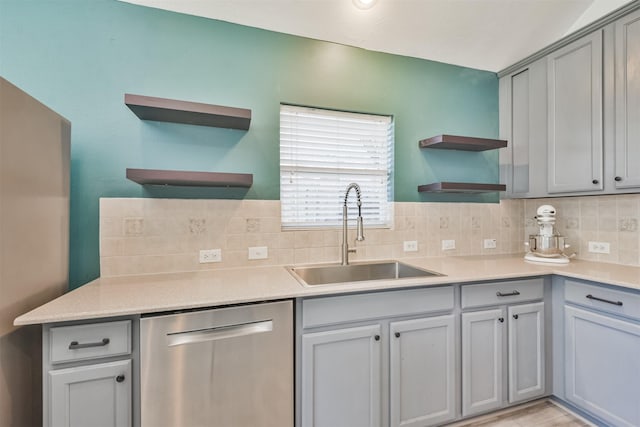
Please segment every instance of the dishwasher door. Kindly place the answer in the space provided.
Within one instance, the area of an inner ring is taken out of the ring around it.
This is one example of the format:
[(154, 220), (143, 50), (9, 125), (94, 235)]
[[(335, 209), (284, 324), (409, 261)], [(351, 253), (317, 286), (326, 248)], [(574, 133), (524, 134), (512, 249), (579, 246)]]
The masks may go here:
[(293, 317), (291, 301), (285, 301), (157, 316), (143, 317), (140, 322), (141, 358), (141, 427), (177, 426), (184, 427), (216, 426), (220, 427), (293, 426), (293, 351)]

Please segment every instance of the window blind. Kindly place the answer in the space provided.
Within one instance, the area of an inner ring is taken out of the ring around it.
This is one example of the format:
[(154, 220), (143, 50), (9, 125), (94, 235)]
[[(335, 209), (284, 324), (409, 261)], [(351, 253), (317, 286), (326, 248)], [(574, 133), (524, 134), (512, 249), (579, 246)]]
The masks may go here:
[[(282, 226), (288, 228), (332, 227), (341, 225), (345, 191), (350, 183), (355, 182), (361, 187), (362, 199), (362, 213), (365, 226), (390, 227), (392, 219), (391, 207), (394, 128), (392, 117), (320, 109), (287, 105), (281, 105), (280, 116), (280, 182)], [(356, 196), (351, 194), (348, 201), (349, 218), (355, 220), (357, 213)]]

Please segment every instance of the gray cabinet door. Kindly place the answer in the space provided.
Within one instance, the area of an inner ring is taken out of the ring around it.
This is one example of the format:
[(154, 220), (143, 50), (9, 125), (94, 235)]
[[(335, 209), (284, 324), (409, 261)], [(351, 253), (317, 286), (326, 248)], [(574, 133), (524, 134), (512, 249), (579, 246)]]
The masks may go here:
[(640, 72), (638, 68), (640, 61), (640, 10), (624, 17), (615, 23), (615, 86), (616, 108), (615, 112), (616, 120), (615, 145), (615, 188), (623, 188), (640, 187), (640, 134)]
[(377, 325), (349, 328), (306, 334), (302, 335), (302, 364), (301, 368), (302, 400), (302, 425), (306, 427), (372, 427), (381, 425), (381, 326)]
[(508, 307), (508, 340), (509, 402), (514, 403), (534, 398), (543, 395), (545, 390), (544, 302), (535, 303)]
[(620, 426), (640, 426), (640, 364), (637, 359), (640, 354), (640, 325), (568, 306), (565, 306), (565, 376), (566, 398), (579, 407), (601, 418), (611, 425)]
[(500, 79), (500, 137), (509, 141), (507, 147), (500, 150), (501, 180), (507, 184), (507, 196), (514, 198), (539, 197), (547, 194), (547, 64), (544, 58)]
[(462, 313), (462, 415), (466, 416), (488, 411), (501, 407), (503, 399), (503, 342), (505, 325), (504, 321), (505, 309), (493, 309), (478, 312)]
[(453, 315), (394, 322), (390, 324), (390, 414), (392, 427), (425, 426), (440, 424), (455, 418), (455, 397), (457, 392), (455, 378), (455, 324)]
[(603, 144), (602, 91), (603, 84), (602, 69), (603, 65), (602, 52), (602, 30), (599, 30), (554, 52), (547, 57), (548, 75), (548, 193), (595, 191), (603, 189)]
[(131, 383), (131, 360), (118, 361), (49, 371), (50, 397), (50, 419), (48, 425), (58, 427), (116, 427), (131, 426), (132, 421), (131, 404), (132, 400)]

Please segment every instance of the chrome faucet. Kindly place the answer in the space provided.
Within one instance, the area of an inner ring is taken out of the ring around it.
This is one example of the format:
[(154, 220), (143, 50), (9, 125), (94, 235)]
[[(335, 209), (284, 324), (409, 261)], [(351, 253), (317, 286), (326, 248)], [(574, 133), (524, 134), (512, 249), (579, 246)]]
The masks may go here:
[(344, 199), (343, 212), (343, 231), (342, 254), (341, 265), (349, 265), (348, 254), (356, 252), (356, 249), (349, 249), (348, 245), (347, 226), (347, 200), (351, 189), (355, 189), (357, 198), (358, 213), (356, 229), (356, 241), (364, 241), (365, 239), (363, 233), (363, 220), (361, 214), (361, 191), (359, 185), (355, 183), (350, 183), (347, 188)]

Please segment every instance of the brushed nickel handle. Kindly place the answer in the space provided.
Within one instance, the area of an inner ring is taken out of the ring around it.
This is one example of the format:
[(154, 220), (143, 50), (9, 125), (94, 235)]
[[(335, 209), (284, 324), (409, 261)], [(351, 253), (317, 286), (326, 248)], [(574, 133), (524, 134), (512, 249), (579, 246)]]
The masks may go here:
[(620, 306), (624, 305), (622, 301), (613, 301), (596, 297), (590, 294), (586, 295), (586, 298), (603, 302), (614, 305)]
[(200, 330), (171, 333), (167, 333), (167, 346), (175, 346), (187, 344), (218, 340), (243, 336), (273, 331), (273, 320), (261, 321), (206, 329)]
[(73, 350), (81, 349), (85, 348), (98, 347), (106, 346), (110, 342), (110, 338), (103, 338), (101, 341), (97, 342), (84, 343), (80, 343), (77, 341), (73, 341), (69, 344), (68, 349)]
[(513, 296), (517, 296), (520, 295), (520, 292), (516, 290), (513, 291), (508, 293), (503, 293), (500, 291), (499, 291), (495, 294), (499, 297)]

